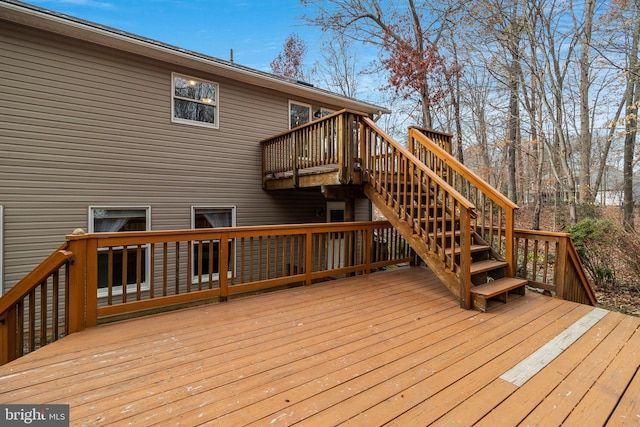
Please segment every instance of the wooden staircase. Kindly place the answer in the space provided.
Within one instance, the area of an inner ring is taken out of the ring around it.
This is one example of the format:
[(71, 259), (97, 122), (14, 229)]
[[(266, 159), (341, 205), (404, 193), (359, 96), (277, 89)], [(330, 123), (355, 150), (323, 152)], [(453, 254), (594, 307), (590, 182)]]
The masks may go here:
[(343, 109), (321, 119), (262, 141), (263, 151), (263, 189), (270, 190), (289, 188), (339, 186), (349, 185), (361, 189), (409, 243), (420, 257), (459, 299), (462, 307), (487, 310), (487, 300), (498, 299), (506, 301), (510, 292), (523, 293), (527, 280), (515, 278), (515, 247), (514, 212), (516, 205), (451, 156), (451, 135), (413, 127), (409, 128), (407, 147), (400, 145), (381, 130), (365, 114)]
[(527, 280), (513, 277), (513, 247), (513, 211), (517, 207), (462, 165), (417, 128), (410, 128), (410, 149), (404, 149), (365, 118), (363, 128), (368, 146), (363, 152), (369, 153), (364, 170), (365, 194), (409, 242), (418, 255), (461, 301), (461, 306), (486, 311), (490, 299), (506, 302), (510, 293), (524, 294)]

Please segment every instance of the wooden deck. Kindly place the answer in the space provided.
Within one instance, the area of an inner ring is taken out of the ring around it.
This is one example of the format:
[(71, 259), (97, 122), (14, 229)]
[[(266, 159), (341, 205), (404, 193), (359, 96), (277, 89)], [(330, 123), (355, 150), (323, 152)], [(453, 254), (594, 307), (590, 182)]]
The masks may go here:
[(532, 293), (492, 307), (489, 312), (466, 311), (429, 270), (409, 267), (249, 297), (92, 328), (76, 333), (0, 368), (0, 403), (69, 403), (72, 425), (114, 424), (157, 425), (302, 425), (404, 426), (443, 425), (576, 425), (639, 425), (638, 397), (640, 392), (640, 319)]

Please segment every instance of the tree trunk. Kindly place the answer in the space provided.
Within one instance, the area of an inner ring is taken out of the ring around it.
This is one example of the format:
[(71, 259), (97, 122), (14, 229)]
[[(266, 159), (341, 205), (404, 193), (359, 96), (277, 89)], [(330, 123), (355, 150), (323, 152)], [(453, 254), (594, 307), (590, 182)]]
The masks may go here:
[(636, 103), (640, 98), (640, 85), (638, 81), (640, 70), (640, 65), (638, 59), (638, 48), (640, 33), (640, 9), (635, 1), (635, 23), (629, 62), (629, 71), (627, 74), (627, 87), (625, 95), (626, 100), (627, 116), (625, 128), (625, 133), (623, 167), (623, 198), (624, 202), (623, 215), (623, 221), (625, 229), (633, 231), (635, 227), (634, 220), (633, 179), (633, 162), (636, 136), (637, 132), (637, 119), (636, 115), (638, 110)]
[(595, 193), (591, 187), (592, 139), (589, 108), (590, 66), (590, 49), (595, 2), (594, 0), (586, 0), (585, 4), (584, 27), (580, 43), (581, 49), (579, 62), (580, 74), (579, 93), (580, 101), (580, 199), (583, 204), (593, 204), (595, 201)]
[(517, 203), (516, 181), (516, 148), (518, 144), (519, 126), (519, 86), (518, 71), (519, 60), (517, 51), (512, 51), (512, 61), (509, 73), (509, 108), (507, 138), (507, 161), (508, 183), (508, 197), (515, 203)]

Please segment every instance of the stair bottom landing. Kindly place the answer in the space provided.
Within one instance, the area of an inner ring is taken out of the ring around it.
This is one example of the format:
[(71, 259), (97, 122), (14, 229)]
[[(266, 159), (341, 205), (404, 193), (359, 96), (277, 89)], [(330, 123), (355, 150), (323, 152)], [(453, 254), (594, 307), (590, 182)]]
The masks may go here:
[(509, 292), (513, 292), (520, 295), (525, 295), (525, 287), (528, 283), (527, 279), (513, 278), (502, 278), (480, 285), (476, 286), (471, 289), (472, 303), (475, 308), (483, 312), (487, 312), (487, 303), (490, 298), (499, 298), (503, 303), (507, 303)]

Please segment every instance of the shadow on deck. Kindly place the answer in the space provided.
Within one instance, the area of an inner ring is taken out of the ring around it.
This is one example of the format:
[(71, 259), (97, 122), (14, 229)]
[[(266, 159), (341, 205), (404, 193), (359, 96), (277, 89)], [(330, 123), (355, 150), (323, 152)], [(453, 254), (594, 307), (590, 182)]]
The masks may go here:
[(168, 425), (289, 425), (305, 419), (306, 425), (403, 425), (451, 424), (512, 425), (518, 424), (575, 425), (633, 424), (639, 417), (635, 404), (640, 385), (636, 372), (640, 363), (640, 319), (530, 292), (506, 305), (499, 304), (486, 313), (461, 309), (457, 300), (428, 269), (408, 267), (275, 292), (86, 329), (0, 367), (0, 403), (61, 403), (70, 405), (71, 425), (105, 424)]

